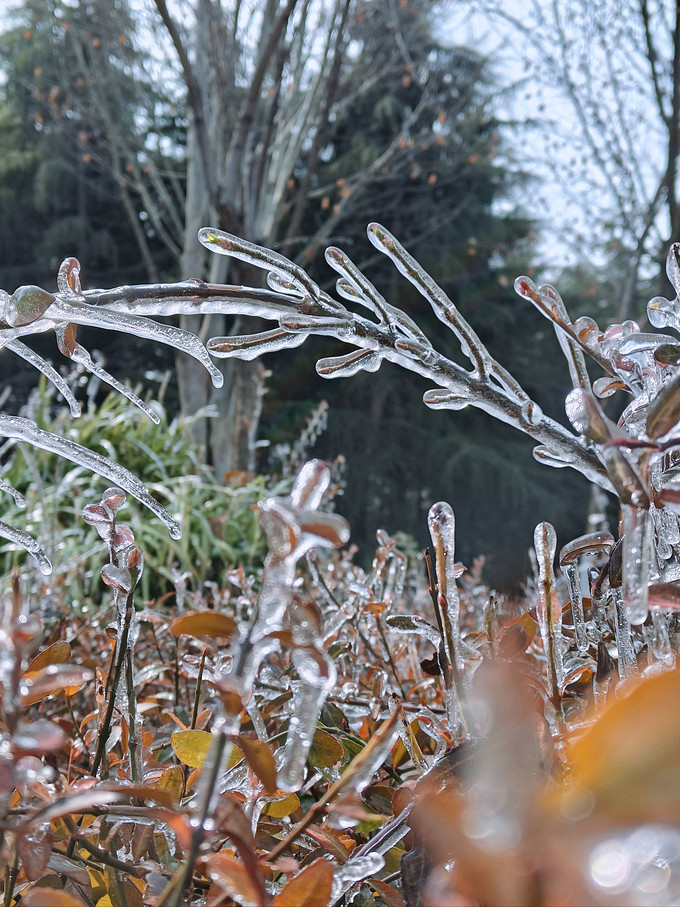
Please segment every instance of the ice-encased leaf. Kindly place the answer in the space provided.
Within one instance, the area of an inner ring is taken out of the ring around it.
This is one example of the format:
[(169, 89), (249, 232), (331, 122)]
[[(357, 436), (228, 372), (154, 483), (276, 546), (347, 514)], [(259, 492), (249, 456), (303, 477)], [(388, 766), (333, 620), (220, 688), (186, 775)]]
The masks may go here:
[(68, 439), (63, 438), (39, 428), (34, 421), (21, 417), (0, 414), (0, 435), (24, 441), (34, 446), (54, 453), (103, 476), (129, 493), (150, 510), (166, 525), (172, 538), (177, 539), (181, 537), (181, 528), (164, 508), (150, 495), (145, 485), (132, 473), (118, 464)]
[(208, 342), (208, 351), (217, 358), (226, 358), (233, 357), (245, 360), (252, 360), (266, 353), (299, 346), (305, 341), (307, 334), (290, 332), (282, 328), (278, 328), (250, 335), (239, 335), (211, 338)]
[(388, 626), (395, 631), (405, 633), (414, 633), (428, 640), (437, 648), (441, 641), (441, 637), (436, 627), (423, 618), (418, 615), (389, 615), (385, 619)]
[(680, 369), (664, 384), (651, 402), (647, 411), (646, 428), (647, 435), (653, 440), (657, 440), (672, 430), (680, 420)]
[(12, 327), (18, 327), (28, 325), (39, 319), (52, 305), (56, 301), (56, 297), (52, 294), (37, 286), (20, 286), (10, 297), (6, 304), (4, 312), (4, 320)]
[(660, 296), (650, 300), (647, 307), (647, 312), (649, 321), (652, 326), (661, 329), (668, 327), (677, 327), (680, 323), (677, 300), (672, 301)]
[(291, 505), (297, 510), (316, 510), (320, 505), (331, 481), (331, 473), (327, 464), (320, 460), (314, 459), (305, 463), (296, 476), (290, 496)]
[(383, 354), (371, 350), (359, 349), (344, 355), (319, 359), (316, 365), (316, 370), (319, 375), (325, 378), (350, 377), (360, 371), (375, 372), (379, 369), (383, 359)]

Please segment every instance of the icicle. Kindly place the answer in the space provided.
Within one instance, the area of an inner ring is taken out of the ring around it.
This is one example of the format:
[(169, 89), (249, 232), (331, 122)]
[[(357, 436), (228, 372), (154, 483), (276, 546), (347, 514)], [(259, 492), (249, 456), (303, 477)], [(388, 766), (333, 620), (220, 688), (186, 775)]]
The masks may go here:
[(559, 692), (563, 683), (564, 675), (560, 643), (561, 639), (561, 606), (555, 590), (556, 584), (553, 564), (555, 559), (557, 540), (554, 527), (549, 522), (541, 522), (536, 528), (534, 535), (534, 545), (538, 568), (537, 616), (547, 662), (551, 698), (555, 704), (559, 701)]
[(651, 610), (652, 628), (646, 628), (649, 646), (654, 658), (659, 662), (670, 667), (674, 664), (676, 657), (671, 645), (669, 634), (668, 624), (670, 613), (656, 608)]
[(13, 340), (6, 343), (6, 348), (26, 361), (47, 377), (67, 401), (72, 416), (77, 419), (81, 414), (81, 408), (67, 383), (52, 365), (19, 340)]
[(456, 582), (455, 545), (455, 518), (453, 510), (447, 502), (438, 502), (431, 507), (428, 514), (428, 525), (436, 556), (436, 567), (439, 596), (446, 605), (442, 610), (442, 617), (444, 621), (444, 643), (447, 656), (451, 664), (462, 674), (464, 669), (460, 631), (460, 602)]
[(181, 528), (170, 516), (166, 510), (150, 495), (145, 485), (135, 476), (125, 468), (98, 454), (70, 440), (62, 438), (41, 429), (31, 420), (20, 417), (0, 414), (0, 435), (25, 441), (34, 446), (54, 453), (103, 476), (129, 493), (150, 510), (166, 525), (172, 538), (177, 539), (181, 538)]
[(52, 570), (52, 565), (41, 546), (28, 533), (14, 528), (4, 522), (0, 522), (0, 536), (15, 544), (19, 545), (32, 555), (38, 564), (42, 574), (47, 575), (51, 574)]
[(619, 677), (623, 680), (637, 675), (637, 666), (630, 624), (626, 617), (622, 593), (620, 587), (613, 587), (612, 596), (614, 611), (615, 633), (618, 657), (618, 665)]
[(223, 375), (211, 360), (205, 346), (197, 335), (169, 324), (161, 324), (139, 315), (125, 313), (74, 299), (64, 300), (57, 297), (49, 313), (50, 320), (87, 325), (108, 330), (120, 331), (168, 345), (198, 360), (208, 370), (214, 387), (221, 387), (224, 381)]
[(379, 369), (383, 359), (383, 354), (371, 350), (359, 349), (341, 356), (322, 358), (316, 364), (316, 370), (319, 375), (325, 378), (350, 377), (360, 371), (375, 372)]
[[(277, 775), (277, 783), (280, 789), (288, 791), (297, 791), (302, 787), (308, 753), (312, 745), (317, 722), (322, 707), (328, 694), (334, 687), (337, 677), (334, 664), (319, 653), (319, 659), (315, 658), (303, 650), (297, 648), (293, 653), (293, 661), (300, 680), (294, 685), (293, 702), (284, 753), (284, 761)], [(325, 664), (325, 673), (320, 667)]]
[(577, 645), (578, 650), (582, 653), (586, 653), (588, 649), (588, 639), (587, 639), (580, 578), (578, 560), (563, 565), (563, 572), (568, 586)]
[(648, 591), (650, 562), (652, 551), (652, 526), (649, 510), (622, 503), (624, 533), (623, 538), (623, 579), (622, 588), (623, 602), (626, 618), (630, 623), (635, 625), (644, 623), (648, 612)]
[(59, 348), (64, 355), (83, 366), (88, 371), (105, 383), (109, 385), (115, 390), (144, 412), (156, 425), (160, 424), (160, 417), (140, 398), (129, 388), (118, 380), (102, 367), (95, 363), (86, 349), (75, 340), (75, 330), (72, 324), (58, 324), (55, 331)]
[(292, 333), (278, 328), (251, 335), (239, 335), (211, 338), (208, 342), (207, 347), (210, 353), (217, 358), (223, 358), (234, 357), (243, 360), (252, 360), (263, 354), (289, 348), (299, 347), (305, 340), (308, 335)]

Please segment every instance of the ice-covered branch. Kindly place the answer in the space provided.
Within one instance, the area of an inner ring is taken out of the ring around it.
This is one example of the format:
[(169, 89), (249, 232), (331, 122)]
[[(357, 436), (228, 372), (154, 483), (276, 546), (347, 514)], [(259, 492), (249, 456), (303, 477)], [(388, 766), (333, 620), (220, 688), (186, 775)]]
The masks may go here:
[[(269, 272), (269, 284), (277, 293), (277, 304), (269, 307), (263, 295), (257, 298), (263, 304), (258, 314), (278, 321), (280, 331), (270, 331), (247, 337), (212, 338), (208, 346), (213, 355), (247, 358), (278, 349), (297, 345), (310, 334), (331, 335), (357, 348), (349, 354), (318, 360), (317, 372), (325, 378), (344, 377), (362, 370), (374, 371), (387, 359), (434, 382), (439, 387), (425, 392), (424, 403), (434, 409), (459, 409), (472, 404), (526, 433), (539, 442), (536, 457), (552, 465), (573, 467), (604, 488), (612, 490), (604, 468), (591, 444), (543, 414), (511, 374), (490, 355), (478, 336), (443, 291), (387, 230), (375, 223), (367, 228), (370, 240), (424, 296), (439, 319), (454, 332), (473, 368), (467, 370), (437, 351), (411, 318), (387, 302), (363, 273), (342, 251), (331, 246), (325, 254), (329, 265), (341, 275), (336, 284), (338, 297), (361, 305), (370, 312), (370, 317), (353, 311), (321, 291), (299, 267), (278, 254), (211, 227), (200, 230), (199, 239), (210, 250), (242, 259)], [(571, 344), (567, 347), (573, 359), (575, 374), (585, 375), (580, 352)]]

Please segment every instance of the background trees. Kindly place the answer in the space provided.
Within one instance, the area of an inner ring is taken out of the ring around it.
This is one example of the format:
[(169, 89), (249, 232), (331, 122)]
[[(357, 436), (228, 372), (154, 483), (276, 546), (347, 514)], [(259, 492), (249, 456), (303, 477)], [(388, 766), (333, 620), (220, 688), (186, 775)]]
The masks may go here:
[[(2, 114), (8, 125), (0, 140), (8, 147), (1, 174), (4, 287), (37, 280), (48, 286), (63, 254), (79, 255), (90, 285), (192, 275), (252, 284), (258, 278), (239, 261), (226, 272), (226, 259), (213, 256), (210, 268), (195, 237), (197, 227), (208, 222), (296, 257), (322, 283), (330, 279), (322, 257), (326, 244), (340, 243), (369, 273), (384, 293), (431, 331), (426, 308), (364, 240), (365, 223), (376, 217), (385, 223), (445, 288), (495, 352), (504, 356), (546, 408), (560, 415), (562, 403), (526, 353), (542, 323), (509, 289), (516, 274), (527, 270), (532, 252), (531, 224), (507, 199), (525, 178), (509, 171), (494, 98), (498, 86), (475, 50), (438, 41), (435, 31), (441, 24), (435, 4), (317, 0), (240, 4), (203, 0), (177, 7), (155, 0), (131, 8), (125, 0), (53, 0), (20, 2), (3, 40)], [(511, 515), (523, 551), (539, 511), (560, 525), (560, 515), (546, 511), (545, 471), (518, 469), (514, 498), (499, 505), (500, 474), (514, 469), (506, 452), (522, 442), (477, 414), (464, 414), (448, 437), (447, 420), (423, 410), (417, 380), (387, 369), (366, 386), (360, 377), (330, 385), (311, 382), (306, 349), (270, 364), (281, 372), (265, 404), (264, 438), (292, 442), (316, 400), (330, 397), (329, 428), (317, 451), (325, 456), (346, 455), (349, 515), (359, 542), (379, 525), (424, 535), (426, 508), (435, 497), (456, 497), (468, 558), (496, 546), (499, 571), (525, 571), (504, 527)], [(220, 479), (231, 470), (276, 467), (275, 459), (255, 458), (264, 374), (260, 365), (229, 361), (225, 392), (214, 393), (187, 360), (178, 361), (180, 408), (191, 415), (212, 401), (219, 416), (200, 422), (197, 437)], [(206, 336), (247, 329), (240, 324), (221, 325), (215, 316), (202, 329)], [(131, 345), (125, 367), (132, 376), (150, 365)]]
[(678, 170), (680, 107), (680, 4), (675, 0), (637, 0), (622, 3), (611, 0), (531, 0), (517, 9), (499, 0), (475, 0), (466, 8), (478, 11), (477, 34), (493, 32), (497, 45), (494, 55), (503, 61), (503, 72), (523, 88), (511, 113), (524, 121), (516, 153), (526, 166), (541, 176), (545, 192), (533, 199), (536, 215), (544, 219), (544, 232), (550, 236), (555, 266), (564, 260), (586, 266), (591, 262), (617, 276), (613, 295), (608, 298), (616, 318), (636, 317), (642, 308), (640, 283), (653, 281), (652, 292), (667, 292), (664, 264), (668, 244), (679, 237), (680, 225)]

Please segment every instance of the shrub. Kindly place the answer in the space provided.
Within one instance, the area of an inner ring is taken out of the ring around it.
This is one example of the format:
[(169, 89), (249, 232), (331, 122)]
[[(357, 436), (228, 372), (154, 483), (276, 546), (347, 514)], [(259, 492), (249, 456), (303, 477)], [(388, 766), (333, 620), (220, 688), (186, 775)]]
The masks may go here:
[[(2, 747), (0, 791), (5, 904), (292, 904), (547, 903), (674, 902), (680, 868), (677, 625), (680, 534), (676, 513), (680, 342), (628, 322), (602, 330), (588, 317), (571, 322), (556, 291), (521, 278), (516, 286), (561, 332), (574, 386), (566, 401), (573, 432), (544, 415), (482, 343), (443, 293), (384, 229), (372, 224), (368, 236), (419, 289), (460, 341), (470, 372), (440, 355), (410, 318), (391, 306), (338, 249), (327, 250), (340, 297), (362, 303), (371, 318), (352, 313), (281, 256), (212, 229), (200, 232), (206, 246), (266, 268), (272, 291), (195, 284), (80, 292), (74, 260), (64, 263), (57, 296), (26, 287), (4, 300), (5, 346), (28, 358), (19, 336), (54, 326), (62, 347), (96, 375), (105, 374), (76, 343), (73, 323), (99, 323), (161, 339), (161, 327), (140, 316), (220, 308), (278, 319), (279, 326), (254, 338), (216, 338), (208, 344), (214, 354), (251, 356), (325, 332), (357, 347), (316, 367), (329, 378), (393, 361), (435, 381), (424, 402), (436, 408), (480, 407), (536, 438), (541, 462), (576, 468), (617, 498), (623, 515), (618, 540), (602, 527), (562, 546), (556, 572), (557, 540), (549, 523), (539, 523), (534, 536), (535, 572), (521, 600), (499, 598), (483, 585), (479, 563), (469, 571), (455, 560), (455, 516), (444, 501), (429, 509), (428, 587), (409, 571), (407, 558), (383, 531), (368, 572), (338, 551), (350, 538), (347, 523), (327, 507), (333, 484), (328, 466), (314, 459), (302, 465), (289, 487), (264, 492), (256, 511), (268, 548), (258, 577), (234, 567), (204, 595), (178, 596), (173, 610), (136, 609), (135, 595), (144, 574), (143, 519), (123, 525), (118, 517), (128, 494), (143, 503), (177, 540), (181, 525), (132, 472), (94, 450), (101, 436), (79, 444), (25, 417), (0, 416), (0, 433), (99, 473), (114, 483), (81, 513), (105, 545), (107, 560), (99, 572), (113, 603), (111, 624), (72, 611), (67, 593), (49, 601), (59, 611), (48, 632), (39, 588), (24, 596), (17, 573), (5, 598), (0, 640)], [(1, 534), (29, 551), (45, 573), (51, 568), (44, 550), (26, 531), (2, 523)], [(197, 337), (163, 329), (163, 340), (191, 352), (219, 379)], [(634, 397), (617, 424), (608, 419), (597, 399), (620, 389)], [(678, 325), (677, 303), (655, 298), (647, 308), (653, 325)], [(167, 485), (162, 444), (153, 460), (159, 494)], [(78, 409), (73, 393), (45, 362), (35, 362)], [(680, 247), (671, 248), (668, 276), (680, 289)], [(592, 383), (584, 364), (586, 352), (608, 375)], [(127, 388), (117, 388), (159, 421), (165, 417)]]

